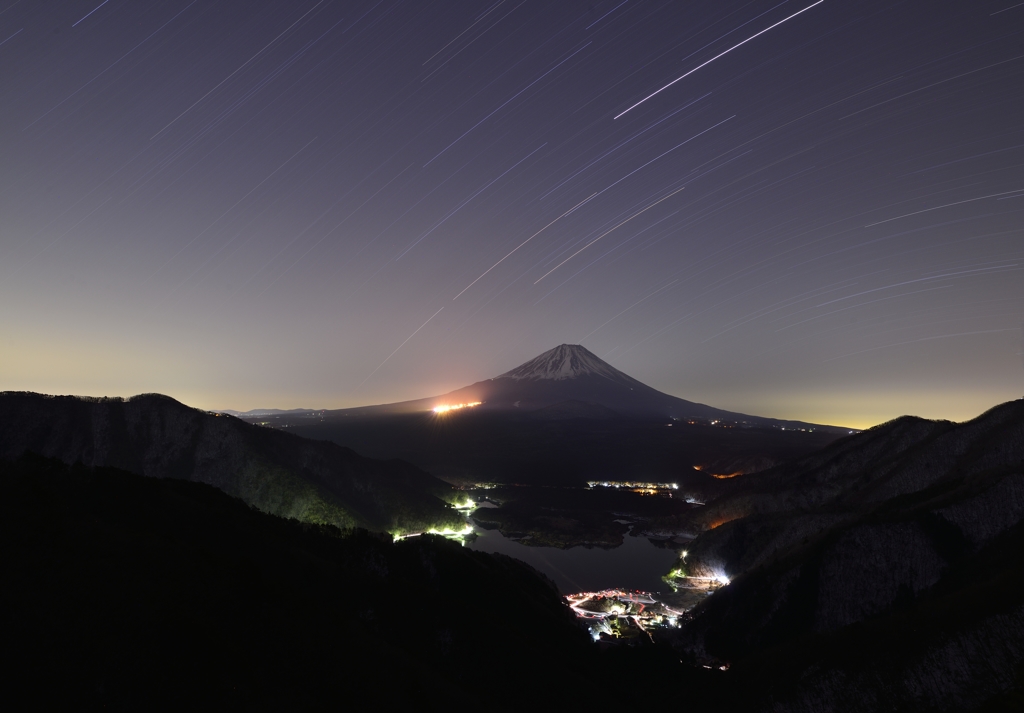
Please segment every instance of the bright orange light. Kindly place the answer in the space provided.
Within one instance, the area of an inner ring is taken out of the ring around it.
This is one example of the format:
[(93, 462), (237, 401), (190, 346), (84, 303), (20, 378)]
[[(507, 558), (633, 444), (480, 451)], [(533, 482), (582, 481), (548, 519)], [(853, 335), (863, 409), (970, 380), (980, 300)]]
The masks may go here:
[(476, 401), (478, 402), (474, 402), (446, 405), (441, 405), (434, 407), (433, 412), (436, 414), (442, 414), (450, 411), (477, 406), (481, 405), (482, 402)]

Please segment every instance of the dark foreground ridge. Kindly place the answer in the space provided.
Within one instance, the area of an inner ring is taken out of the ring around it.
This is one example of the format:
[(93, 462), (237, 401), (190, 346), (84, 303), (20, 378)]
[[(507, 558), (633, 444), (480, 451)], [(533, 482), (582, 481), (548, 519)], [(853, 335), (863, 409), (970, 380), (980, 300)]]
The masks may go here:
[(379, 531), (420, 531), (435, 527), (462, 527), (462, 519), (448, 504), (454, 495), (451, 487), (406, 462), (376, 461), (329, 442), (307, 440), (285, 432), (254, 426), (234, 417), (204, 412), (158, 394), (139, 395), (128, 399), (41, 395), (32, 393), (4, 392), (0, 394), (0, 458), (13, 459), (31, 451), (69, 463), (114, 467), (151, 477), (182, 479), (209, 484), (266, 512), (303, 521), (346, 527), (360, 526)]
[[(715, 592), (671, 627), (599, 650), (575, 623), (551, 582), (517, 561), (475, 552), (430, 535), (393, 543), (390, 535), (266, 515), (257, 496), (284, 474), (333, 494), (349, 510), (394, 522), (396, 503), (434, 502), (442, 514), (452, 512), (426, 489), (439, 483), (411, 466), (371, 462), (341, 448), (190, 409), (164, 397), (98, 400), (0, 394), (0, 525), (5, 645), (18, 655), (7, 676), (43, 706), (129, 710), (206, 704), (249, 711), (372, 700), (374, 707), (464, 705), (467, 699), (496, 711), (685, 705), (687, 710), (791, 713), (1020, 710), (1024, 695), (1024, 401), (1008, 402), (962, 425), (904, 417), (766, 470), (721, 480), (707, 503), (648, 512), (644, 527), (697, 535), (671, 576), (683, 588), (688, 578), (716, 581)], [(224, 490), (251, 482), (250, 505), (192, 479), (225, 483)], [(506, 518), (548, 521), (522, 504), (504, 507)], [(149, 478), (97, 464), (126, 463)], [(404, 469), (411, 480), (389, 479), (389, 465)], [(61, 460), (23, 454), (36, 446)], [(581, 505), (605, 506), (601, 491)]]
[(702, 531), (678, 567), (691, 577), (729, 577), (733, 580), (697, 608), (676, 645), (701, 659), (724, 661), (755, 692), (752, 711), (946, 711), (1024, 710), (1024, 400), (1003, 404), (964, 424), (904, 417), (843, 440), (811, 456), (759, 473), (737, 478), (731, 492), (703, 508), (686, 512), (680, 523)]
[(3, 619), (6, 697), (49, 710), (303, 710), (360, 707), (369, 710), (433, 710), (478, 705), (497, 711), (570, 709), (652, 702), (658, 693), (608, 685), (608, 671), (637, 672), (668, 682), (701, 681), (708, 673), (683, 666), (667, 649), (651, 645), (639, 651), (598, 652), (549, 582), (517, 559), (475, 552), (439, 537), (425, 536), (394, 543), (390, 536), (287, 520), (262, 513), (204, 484), (141, 477), (115, 469), (72, 466), (33, 455), (0, 463), (0, 574), (4, 581)]

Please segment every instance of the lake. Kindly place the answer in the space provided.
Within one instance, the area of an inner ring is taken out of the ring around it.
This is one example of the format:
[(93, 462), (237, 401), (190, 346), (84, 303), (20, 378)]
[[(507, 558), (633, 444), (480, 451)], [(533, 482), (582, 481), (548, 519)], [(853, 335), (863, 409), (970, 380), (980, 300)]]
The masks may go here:
[(505, 537), (497, 530), (474, 529), (478, 538), (466, 544), (469, 548), (484, 552), (505, 554), (524, 561), (553, 579), (563, 594), (585, 591), (598, 591), (611, 588), (634, 589), (656, 592), (669, 589), (660, 577), (672, 570), (678, 555), (672, 549), (656, 547), (645, 537), (625, 536), (623, 545), (613, 549), (575, 547), (564, 550), (550, 547), (533, 547)]

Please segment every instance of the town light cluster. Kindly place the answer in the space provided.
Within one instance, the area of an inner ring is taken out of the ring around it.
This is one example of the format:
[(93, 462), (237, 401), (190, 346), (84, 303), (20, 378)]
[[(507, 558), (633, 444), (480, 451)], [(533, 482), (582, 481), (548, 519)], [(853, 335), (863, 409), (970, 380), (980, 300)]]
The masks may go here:
[(441, 529), (435, 528), (431, 528), (425, 531), (417, 532), (400, 532), (392, 533), (393, 541), (397, 542), (403, 540), (420, 536), (424, 534), (439, 535), (449, 539), (460, 541), (465, 545), (464, 538), (473, 533), (473, 526), (467, 522), (463, 528), (457, 530), (449, 527)]
[(623, 489), (643, 495), (666, 495), (672, 497), (670, 490), (678, 490), (678, 483), (672, 483), (649, 482), (637, 481), (588, 481), (588, 488), (593, 489), (599, 487), (608, 488)]
[(653, 642), (652, 630), (666, 627), (677, 628), (683, 612), (671, 608), (655, 598), (650, 592), (611, 589), (598, 592), (583, 592), (566, 595), (565, 599), (577, 617), (586, 621), (592, 638), (596, 641), (603, 639), (630, 638), (629, 629), (645, 634)]
[(481, 401), (456, 404), (447, 404), (434, 407), (433, 412), (436, 414), (442, 414), (450, 411), (473, 407), (481, 405)]
[(432, 528), (427, 531), (427, 534), (432, 534), (441, 535), (445, 537), (463, 537), (472, 533), (474, 528), (468, 522), (461, 530), (457, 530), (450, 528), (446, 528), (442, 529)]
[(588, 481), (589, 488), (599, 487), (622, 488), (670, 489), (675, 490), (679, 489), (677, 483), (648, 482), (638, 481), (609, 481)]

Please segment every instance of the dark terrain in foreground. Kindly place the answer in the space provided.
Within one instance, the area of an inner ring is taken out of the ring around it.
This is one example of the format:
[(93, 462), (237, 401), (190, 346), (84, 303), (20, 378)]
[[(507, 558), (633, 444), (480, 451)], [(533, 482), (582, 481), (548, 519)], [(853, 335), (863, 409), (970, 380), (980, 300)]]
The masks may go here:
[[(551, 583), (521, 562), (474, 552), (434, 536), (393, 542), (389, 535), (275, 517), (194, 480), (222, 478), (229, 488), (271, 456), (270, 483), (281, 468), (325, 487), (339, 477), (365, 511), (389, 523), (422, 488), (446, 487), (410, 465), (372, 462), (339, 447), (198, 412), (159, 396), (107, 402), (3, 394), (5, 462), (0, 463), (0, 570), (5, 581), (3, 615), (10, 690), (30, 692), (40, 704), (131, 710), (199, 704), (238, 709), (300, 707), (369, 700), (382, 707), (467, 704), (506, 709), (672, 706), (697, 711), (1020, 711), (1024, 692), (1024, 401), (1008, 402), (964, 424), (901, 418), (761, 472), (718, 480), (705, 505), (649, 500), (646, 525), (697, 533), (679, 567), (691, 577), (731, 578), (673, 628), (599, 650), (572, 619)], [(552, 530), (569, 509), (582, 515), (620, 507), (617, 493), (554, 488), (542, 498), (517, 499), (500, 487), (507, 511), (480, 515)], [(77, 465), (22, 454), (35, 442)], [(135, 463), (149, 478), (95, 465), (105, 462)], [(394, 478), (390, 466), (411, 474), (411, 487)]]
[[(475, 552), (439, 537), (425, 536), (394, 543), (388, 535), (303, 523), (267, 515), (204, 484), (144, 477), (109, 468), (88, 468), (30, 455), (13, 462), (0, 461), (0, 569), (4, 582), (5, 695), (42, 709), (149, 710), (153, 709), (298, 710), (356, 707), (373, 710), (461, 708), (471, 704), (491, 710), (545, 710), (653, 703), (680, 684), (702, 691), (709, 672), (682, 665), (665, 645), (600, 653), (580, 627), (550, 581), (516, 559)], [(609, 670), (667, 683), (667, 688), (608, 683)]]
[[(600, 650), (581, 629), (550, 581), (515, 559), (475, 552), (438, 537), (424, 536), (395, 543), (385, 535), (288, 520), (265, 514), (204, 484), (147, 478), (110, 468), (89, 468), (29, 455), (13, 463), (0, 461), (0, 568), (5, 580), (2, 622), (9, 659), (7, 694), (45, 708), (112, 710), (207, 708), (238, 710), (306, 709), (355, 703), (376, 709), (437, 708), (475, 703), (491, 710), (574, 710), (656, 706), (708, 711), (1019, 710), (1022, 701), (1020, 615), (1024, 591), (1024, 528), (1017, 524), (968, 558), (953, 563), (939, 585), (835, 630), (813, 631), (814, 588), (782, 603), (774, 618), (764, 616), (790, 578), (768, 566), (716, 591), (675, 636), (635, 637), (632, 645)], [(834, 587), (857, 586), (864, 561), (830, 572)]]
[(755, 709), (778, 711), (943, 711), (1024, 710), (1024, 400), (995, 407), (972, 421), (959, 424), (904, 417), (842, 440), (813, 455), (730, 482), (731, 492), (682, 516), (681, 523), (702, 531), (680, 565), (691, 577), (728, 575), (733, 581), (697, 608), (675, 644), (701, 659), (725, 660), (748, 685), (767, 694)]

